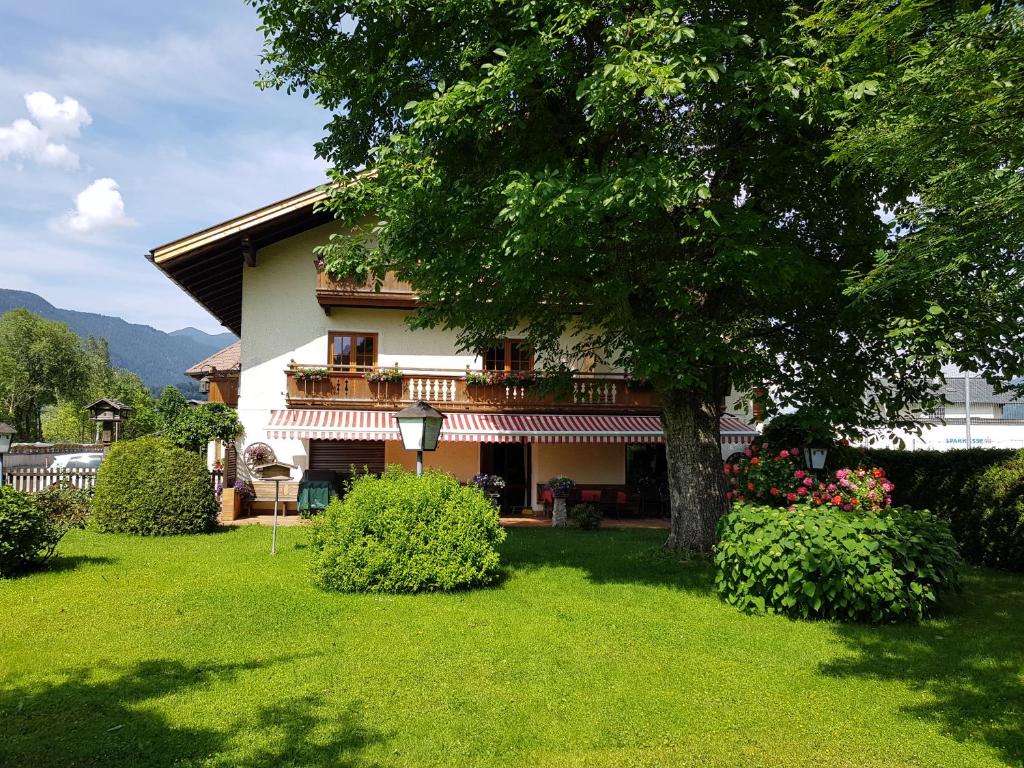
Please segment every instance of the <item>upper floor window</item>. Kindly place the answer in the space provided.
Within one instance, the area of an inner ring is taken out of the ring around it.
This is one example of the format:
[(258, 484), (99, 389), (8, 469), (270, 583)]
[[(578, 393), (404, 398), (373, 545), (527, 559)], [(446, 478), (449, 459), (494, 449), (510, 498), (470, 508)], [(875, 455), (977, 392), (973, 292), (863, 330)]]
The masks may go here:
[(377, 362), (378, 339), (377, 334), (367, 333), (339, 332), (332, 332), (328, 334), (329, 350), (329, 365), (336, 370), (359, 370), (375, 367)]
[(533, 354), (528, 344), (522, 340), (514, 340), (510, 339), (499, 345), (485, 349), (482, 353), (484, 370), (502, 372), (520, 372), (533, 370)]

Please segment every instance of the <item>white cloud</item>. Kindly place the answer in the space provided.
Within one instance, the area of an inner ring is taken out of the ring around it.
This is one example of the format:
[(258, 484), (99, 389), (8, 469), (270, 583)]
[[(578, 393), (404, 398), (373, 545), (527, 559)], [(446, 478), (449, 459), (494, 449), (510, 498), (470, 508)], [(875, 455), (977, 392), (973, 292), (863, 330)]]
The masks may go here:
[(32, 160), (44, 165), (70, 169), (78, 168), (79, 157), (65, 145), (50, 142), (46, 133), (28, 119), (18, 119), (8, 126), (0, 126), (0, 161), (9, 159), (20, 160)]
[(44, 91), (36, 91), (25, 95), (24, 99), (29, 113), (44, 132), (50, 137), (77, 137), (82, 127), (90, 124), (93, 120), (85, 107), (75, 99), (67, 96), (60, 102), (52, 95)]
[(75, 211), (68, 214), (57, 222), (57, 229), (69, 231), (80, 234), (87, 234), (99, 230), (133, 223), (125, 214), (124, 202), (117, 182), (111, 178), (102, 178), (95, 181), (79, 193), (75, 199)]
[(75, 170), (79, 165), (79, 157), (67, 145), (51, 140), (57, 138), (78, 136), (82, 127), (92, 122), (89, 113), (77, 100), (67, 97), (58, 102), (52, 95), (43, 91), (35, 91), (24, 96), (26, 107), (35, 122), (22, 118), (17, 119), (7, 126), (0, 126), (0, 161), (11, 159), (18, 161), (31, 160), (42, 165)]

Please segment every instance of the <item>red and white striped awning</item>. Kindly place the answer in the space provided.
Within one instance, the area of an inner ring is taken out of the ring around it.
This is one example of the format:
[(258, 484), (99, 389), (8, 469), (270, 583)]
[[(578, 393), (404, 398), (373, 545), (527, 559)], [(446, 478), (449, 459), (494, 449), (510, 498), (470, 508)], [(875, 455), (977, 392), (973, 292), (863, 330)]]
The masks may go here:
[[(637, 416), (621, 415), (553, 415), (448, 413), (440, 435), (441, 441), (486, 442), (590, 443), (661, 443), (664, 439), (660, 417), (652, 415)], [(400, 435), (392, 413), (380, 411), (291, 409), (273, 411), (267, 429), (270, 439), (385, 440), (400, 440)], [(734, 416), (723, 416), (721, 420), (721, 443), (728, 446), (749, 444), (756, 435), (754, 429)]]

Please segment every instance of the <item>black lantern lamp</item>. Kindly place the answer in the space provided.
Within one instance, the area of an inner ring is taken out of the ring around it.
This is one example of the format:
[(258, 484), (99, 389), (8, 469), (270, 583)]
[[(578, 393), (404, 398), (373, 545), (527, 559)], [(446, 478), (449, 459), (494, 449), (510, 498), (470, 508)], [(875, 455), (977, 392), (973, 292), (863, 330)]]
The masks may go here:
[(419, 401), (396, 413), (394, 417), (398, 424), (403, 444), (406, 450), (417, 451), (417, 476), (422, 475), (423, 465), (423, 451), (432, 451), (436, 449), (445, 416), (422, 400)]

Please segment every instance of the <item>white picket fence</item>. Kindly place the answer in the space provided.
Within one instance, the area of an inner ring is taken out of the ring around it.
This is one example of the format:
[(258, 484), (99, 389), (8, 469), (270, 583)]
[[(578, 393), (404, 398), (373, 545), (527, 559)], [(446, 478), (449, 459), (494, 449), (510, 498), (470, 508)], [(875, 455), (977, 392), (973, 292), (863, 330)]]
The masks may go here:
[[(28, 467), (14, 467), (4, 470), (4, 484), (12, 486), (19, 491), (31, 493), (39, 493), (57, 482), (69, 482), (77, 488), (86, 489), (93, 488), (95, 484), (97, 468), (81, 468), (67, 469)], [(216, 490), (222, 481), (223, 474), (221, 470), (211, 471), (211, 482)]]
[(33, 493), (41, 492), (52, 485), (59, 482), (68, 482), (76, 487), (84, 489), (92, 488), (95, 484), (97, 470), (93, 468), (57, 469), (34, 467), (14, 467), (4, 470), (4, 484), (9, 485), (19, 491)]

